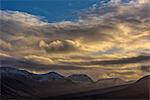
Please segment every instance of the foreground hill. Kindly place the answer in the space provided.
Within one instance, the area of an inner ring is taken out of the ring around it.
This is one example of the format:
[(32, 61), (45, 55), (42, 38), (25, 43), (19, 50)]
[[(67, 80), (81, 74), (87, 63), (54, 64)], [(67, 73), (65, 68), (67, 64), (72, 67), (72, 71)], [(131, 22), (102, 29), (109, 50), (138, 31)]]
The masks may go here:
[(134, 83), (129, 83), (124, 81), (120, 79), (115, 78), (105, 79), (101, 79), (95, 82), (89, 77), (87, 75), (81, 74), (75, 74), (71, 75), (68, 77), (63, 76), (55, 72), (51, 72), (44, 74), (34, 74), (27, 71), (9, 67), (0, 67), (0, 76), (1, 74), (0, 81), (1, 88), (0, 95), (2, 99), (31, 99), (47, 98), (50, 99), (65, 99), (79, 98), (84, 99), (91, 98), (89, 99), (98, 98), (148, 98), (149, 88), (148, 84), (149, 82), (149, 76), (147, 76), (141, 79)]

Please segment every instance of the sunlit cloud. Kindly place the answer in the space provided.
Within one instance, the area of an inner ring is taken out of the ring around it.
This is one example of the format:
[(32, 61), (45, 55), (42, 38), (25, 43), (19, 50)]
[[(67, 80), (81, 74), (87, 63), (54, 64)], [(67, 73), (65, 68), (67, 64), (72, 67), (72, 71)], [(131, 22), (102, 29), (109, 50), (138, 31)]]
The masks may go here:
[(46, 43), (46, 42), (42, 40), (41, 42), (40, 40), (39, 47), (44, 49), (48, 52), (50, 53), (51, 52), (64, 52), (77, 51), (81, 51), (85, 48), (83, 47), (82, 46), (78, 41), (66, 40), (56, 40), (49, 42), (51, 43)]
[(29, 60), (31, 60), (38, 63), (48, 64), (52, 64), (53, 62), (54, 61), (49, 58), (40, 56), (32, 55), (27, 56), (23, 57)]
[(2, 11), (0, 12), (1, 18), (1, 20), (8, 21), (13, 21), (17, 23), (18, 21), (18, 24), (26, 24), (28, 28), (28, 26), (40, 26), (48, 24), (47, 23), (40, 20), (43, 19), (37, 16), (32, 15), (24, 12), (14, 11)]
[[(71, 62), (80, 63), (86, 61), (90, 62), (90, 67), (95, 65), (92, 61), (96, 62), (100, 60), (109, 60), (113, 61), (117, 59), (127, 58), (131, 58), (143, 54), (143, 53), (148, 54), (150, 53), (150, 32), (149, 28), (150, 26), (149, 21), (150, 23), (149, 14), (149, 0), (132, 0), (125, 4), (122, 0), (112, 0), (104, 4), (102, 2), (95, 4), (91, 7), (83, 12), (82, 13), (79, 18), (73, 21), (64, 21), (52, 23), (49, 23), (43, 20), (42, 17), (29, 14), (24, 12), (14, 11), (3, 11), (5, 10), (0, 11), (1, 32), (0, 33), (1, 37), (0, 44), (0, 52), (5, 55), (10, 55), (16, 57), (22, 58), (43, 64), (60, 64), (64, 63), (68, 66), (64, 68), (66, 69), (71, 64), (77, 65)], [(78, 64), (82, 68), (89, 64), (82, 65)], [(134, 73), (135, 77), (139, 77), (141, 74), (138, 76)], [(110, 65), (112, 68), (112, 62)], [(100, 65), (96, 67), (101, 67)]]

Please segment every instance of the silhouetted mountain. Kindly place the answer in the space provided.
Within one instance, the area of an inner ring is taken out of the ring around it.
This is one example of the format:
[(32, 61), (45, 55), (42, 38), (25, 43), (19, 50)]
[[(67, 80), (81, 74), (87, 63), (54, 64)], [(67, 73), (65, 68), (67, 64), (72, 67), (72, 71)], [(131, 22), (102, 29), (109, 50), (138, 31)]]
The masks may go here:
[(50, 73), (42, 74), (40, 76), (42, 80), (50, 80), (54, 81), (55, 80), (64, 80), (65, 77), (55, 72), (48, 72)]
[[(63, 76), (55, 72), (51, 72), (44, 74), (35, 74), (28, 72), (24, 70), (20, 70), (15, 68), (5, 67), (0, 67), (0, 75), (1, 75), (0, 79), (1, 89), (0, 94), (2, 99), (20, 99), (18, 100), (25, 99), (38, 99), (42, 98), (55, 99), (63, 99), (67, 98), (68, 99), (77, 98), (85, 99), (90, 98), (90, 100), (94, 98), (148, 98), (149, 88), (149, 76), (143, 78), (134, 83), (130, 83), (130, 84), (120, 79), (115, 78), (105, 79), (101, 79), (96, 82), (94, 82), (91, 78), (86, 75), (82, 74), (77, 74), (71, 75), (68, 77)], [(83, 84), (87, 82), (88, 83), (89, 82), (90, 84)]]
[(14, 97), (31, 97), (31, 95), (33, 95), (36, 82), (33, 78), (32, 80), (32, 74), (28, 72), (23, 70), (19, 70), (14, 68), (2, 67), (0, 67), (1, 79), (1, 94), (2, 98), (5, 97), (9, 98)]
[(28, 72), (24, 70), (19, 70), (15, 68), (5, 67), (0, 67), (1, 81), (1, 94), (2, 98), (17, 98), (21, 97), (32, 98), (44, 97), (50, 93), (51, 93), (53, 96), (53, 92), (55, 94), (59, 91), (63, 91), (62, 89), (64, 88), (65, 91), (65, 87), (63, 86), (67, 85), (69, 86), (73, 85), (73, 82), (70, 80), (59, 74), (55, 72), (51, 72), (46, 74), (33, 74)]
[(142, 78), (134, 83), (130, 84), (121, 85), (113, 87), (106, 88), (102, 89), (98, 89), (90, 91), (83, 92), (72, 94), (64, 95), (56, 97), (53, 98), (59, 98), (59, 99), (63, 98), (67, 99), (71, 98), (76, 99), (84, 99), (88, 100), (87, 99), (91, 100), (96, 99), (118, 99), (120, 100), (121, 98), (124, 99), (135, 99), (148, 100), (150, 99), (149, 95), (150, 85), (149, 86), (150, 79), (150, 75), (146, 76)]
[(84, 74), (74, 74), (67, 77), (73, 81), (73, 82), (80, 83), (92, 83), (93, 81), (90, 77)]
[(99, 86), (105, 88), (103, 87), (108, 87), (120, 85), (126, 83), (125, 81), (118, 78), (107, 78), (105, 79), (99, 79), (98, 82), (97, 80), (95, 84)]

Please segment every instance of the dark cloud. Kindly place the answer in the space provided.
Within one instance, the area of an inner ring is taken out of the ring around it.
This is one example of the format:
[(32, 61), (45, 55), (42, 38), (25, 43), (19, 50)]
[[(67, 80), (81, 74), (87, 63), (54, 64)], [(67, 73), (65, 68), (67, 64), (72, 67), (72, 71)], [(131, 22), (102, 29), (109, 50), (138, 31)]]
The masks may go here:
[(140, 69), (145, 72), (150, 72), (150, 65), (144, 65), (146, 66), (141, 66)]
[[(142, 62), (149, 62), (150, 60), (150, 56), (142, 55), (141, 56), (126, 58), (124, 58), (112, 60), (105, 60), (97, 61), (99, 60), (94, 61), (90, 61), (86, 62), (87, 61), (81, 62), (68, 62), (68, 63), (80, 65), (110, 65), (125, 64), (139, 63)], [(65, 63), (67, 63), (66, 61)]]
[(80, 67), (71, 65), (55, 64), (43, 64), (35, 62), (25, 59), (21, 59), (10, 57), (0, 57), (1, 65), (1, 67), (13, 67), (17, 68), (24, 69), (32, 71), (41, 71), (56, 70), (84, 70), (89, 68)]
[(125, 58), (114, 60), (102, 61), (96, 62), (98, 61), (92, 62), (94, 63), (97, 64), (95, 63), (105, 65), (118, 64), (124, 64), (137, 63), (146, 61), (150, 61), (150, 56), (136, 56), (138, 57)]

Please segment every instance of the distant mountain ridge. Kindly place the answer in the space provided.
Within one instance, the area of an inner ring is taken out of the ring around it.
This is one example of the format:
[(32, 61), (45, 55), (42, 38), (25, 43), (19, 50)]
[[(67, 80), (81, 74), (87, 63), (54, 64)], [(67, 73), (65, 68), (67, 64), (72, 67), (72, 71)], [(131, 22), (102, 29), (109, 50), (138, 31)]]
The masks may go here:
[(81, 82), (86, 83), (90, 83), (94, 82), (90, 77), (84, 74), (74, 74), (67, 77), (74, 82), (80, 82), (83, 83)]
[[(103, 91), (100, 92), (101, 94), (104, 91), (116, 90), (117, 89), (111, 89), (111, 87), (118, 86), (123, 84), (127, 85), (131, 85), (129, 84), (128, 84), (124, 81), (120, 79), (115, 78), (105, 79), (101, 79), (95, 82), (88, 76), (83, 74), (74, 74), (67, 77), (66, 77), (55, 72), (51, 72), (44, 74), (34, 74), (29, 72), (25, 70), (20, 70), (15, 68), (7, 67), (0, 67), (0, 73), (1, 77), (0, 78), (1, 90), (0, 94), (2, 99), (29, 98), (53, 98), (65, 98), (67, 97), (63, 95), (67, 95), (69, 97), (67, 98), (72, 97), (71, 93), (72, 95), (73, 93), (73, 97), (85, 98), (89, 96), (93, 97), (94, 96), (98, 97), (97, 96), (96, 94), (102, 89)], [(137, 83), (141, 85), (146, 84), (147, 83), (143, 83), (141, 84), (141, 81), (150, 79), (149, 78), (148, 75), (146, 79), (144, 78), (140, 80), (133, 84), (137, 85)], [(124, 87), (123, 88), (119, 88), (120, 92)], [(97, 88), (98, 92), (94, 92)], [(87, 93), (90, 94), (90, 95), (86, 95)], [(84, 84), (84, 83), (88, 83), (89, 84)], [(79, 93), (80, 95), (77, 94)], [(91, 92), (92, 90), (92, 94)]]
[(34, 74), (29, 72), (25, 70), (20, 70), (15, 68), (9, 67), (0, 67), (0, 73), (3, 79), (3, 76), (5, 78), (6, 77), (10, 77), (17, 76), (15, 77), (20, 76), (24, 77), (22, 76), (29, 78), (37, 79), (37, 81), (40, 80), (45, 80), (43, 79), (48, 80), (54, 81), (61, 80), (65, 79), (65, 77), (55, 72), (51, 72), (44, 74)]
[(133, 83), (129, 84), (120, 85), (106, 88), (93, 90), (84, 92), (77, 93), (71, 94), (63, 95), (56, 97), (52, 97), (55, 98), (59, 99), (63, 98), (68, 99), (72, 98), (75, 99), (80, 99), (92, 100), (99, 99), (97, 100), (101, 99), (104, 100), (102, 99), (111, 100), (120, 100), (125, 99), (130, 100), (134, 99), (132, 100), (149, 100), (150, 98), (149, 94), (150, 92), (150, 75), (148, 75), (140, 79)]

